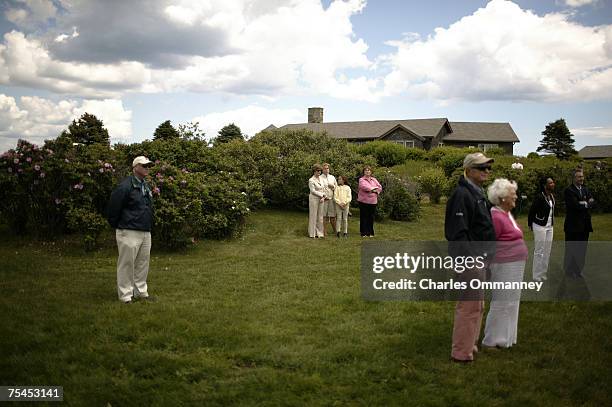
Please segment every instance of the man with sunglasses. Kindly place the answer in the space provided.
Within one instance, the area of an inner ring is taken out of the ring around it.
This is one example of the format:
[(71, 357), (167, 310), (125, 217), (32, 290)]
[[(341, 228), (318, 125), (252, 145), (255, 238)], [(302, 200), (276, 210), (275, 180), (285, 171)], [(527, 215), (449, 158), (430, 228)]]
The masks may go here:
[[(481, 152), (466, 155), (463, 163), (464, 175), (460, 177), (457, 186), (447, 201), (445, 221), (445, 236), (449, 243), (449, 255), (455, 257), (464, 256), (492, 258), (494, 248), (481, 242), (495, 242), (495, 233), (490, 212), (491, 205), (486, 198), (482, 186), (489, 176), (493, 159), (487, 157)], [(479, 290), (468, 290), (461, 291), (455, 310), (452, 344), (451, 360), (458, 362), (468, 362), (473, 361), (480, 333), (482, 315), (484, 310), (483, 292)], [(463, 271), (459, 276), (460, 280), (468, 282), (473, 279), (483, 280), (485, 276), (485, 271), (482, 267)]]
[(153, 208), (152, 191), (145, 179), (149, 172), (149, 167), (152, 163), (149, 159), (143, 156), (138, 156), (132, 162), (133, 174), (124, 179), (112, 193), (108, 207), (108, 220), (111, 226), (116, 229), (116, 238), (118, 249), (117, 276), (117, 284), (119, 300), (128, 305), (135, 299), (154, 300), (149, 296), (146, 279), (148, 274), (151, 244), (151, 231), (153, 220)]

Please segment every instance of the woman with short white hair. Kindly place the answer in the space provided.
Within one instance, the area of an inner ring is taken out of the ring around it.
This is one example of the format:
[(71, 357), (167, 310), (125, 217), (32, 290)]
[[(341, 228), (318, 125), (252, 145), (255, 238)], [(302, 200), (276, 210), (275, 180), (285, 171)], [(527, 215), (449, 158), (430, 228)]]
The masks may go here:
[[(495, 257), (490, 266), (492, 282), (522, 282), (525, 265), (528, 255), (527, 248), (523, 239), (523, 233), (510, 212), (516, 206), (517, 194), (517, 183), (502, 178), (496, 179), (488, 189), (488, 199), (495, 206), (490, 210), (497, 241)], [(486, 319), (485, 334), (482, 345), (489, 348), (496, 347), (508, 348), (517, 343), (518, 316), (521, 290), (493, 290), (489, 311)]]

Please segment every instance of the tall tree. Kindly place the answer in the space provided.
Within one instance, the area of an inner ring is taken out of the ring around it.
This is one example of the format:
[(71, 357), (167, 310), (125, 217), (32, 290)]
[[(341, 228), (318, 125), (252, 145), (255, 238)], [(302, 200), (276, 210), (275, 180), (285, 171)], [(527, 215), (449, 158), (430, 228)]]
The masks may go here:
[(240, 128), (233, 123), (232, 123), (223, 127), (218, 133), (218, 137), (215, 137), (214, 144), (226, 143), (235, 140), (244, 140), (244, 136), (241, 132)]
[(110, 145), (108, 130), (104, 126), (102, 121), (98, 119), (94, 114), (85, 113), (77, 120), (73, 120), (71, 124), (68, 126), (68, 130), (63, 132), (62, 136), (70, 139), (74, 143), (89, 145), (96, 143), (102, 143), (100, 144)]
[(153, 140), (169, 140), (178, 139), (180, 136), (179, 132), (174, 128), (169, 119), (160, 124), (156, 129), (153, 136)]
[(549, 123), (541, 134), (545, 137), (540, 141), (540, 145), (537, 149), (538, 152), (542, 151), (554, 154), (560, 159), (567, 159), (571, 156), (577, 153), (574, 147), (574, 142), (573, 135), (569, 130), (564, 119), (562, 118), (554, 122)]
[(179, 124), (177, 130), (179, 134), (182, 139), (187, 140), (205, 141), (205, 135), (204, 131), (199, 128), (199, 122), (189, 122), (184, 124)]

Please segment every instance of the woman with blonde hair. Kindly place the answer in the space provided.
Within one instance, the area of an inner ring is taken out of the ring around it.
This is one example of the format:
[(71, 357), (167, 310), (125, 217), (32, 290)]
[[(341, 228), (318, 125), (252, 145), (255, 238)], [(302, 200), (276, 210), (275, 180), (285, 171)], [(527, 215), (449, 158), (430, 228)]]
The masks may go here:
[[(501, 178), (496, 180), (488, 187), (488, 199), (495, 206), (491, 208), (491, 215), (497, 242), (495, 256), (490, 266), (491, 276), (491, 282), (522, 282), (525, 265), (528, 255), (527, 248), (523, 239), (523, 233), (512, 215), (511, 210), (515, 207), (517, 198), (517, 183)], [(493, 290), (490, 306), (485, 325), (485, 336), (481, 344), (485, 347), (499, 347), (508, 348), (517, 343), (518, 318), (521, 290)]]
[(308, 232), (310, 238), (324, 238), (324, 225), (323, 221), (324, 213), (324, 205), (326, 194), (325, 195), (326, 188), (321, 179), (322, 167), (319, 163), (312, 166), (312, 175), (308, 182), (309, 188), (309, 217)]

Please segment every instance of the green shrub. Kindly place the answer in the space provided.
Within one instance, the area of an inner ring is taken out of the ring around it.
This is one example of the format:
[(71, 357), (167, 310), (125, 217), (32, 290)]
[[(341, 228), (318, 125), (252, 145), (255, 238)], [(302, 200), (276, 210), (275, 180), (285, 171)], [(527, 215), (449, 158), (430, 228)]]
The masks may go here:
[(96, 212), (86, 208), (72, 208), (67, 213), (67, 221), (69, 229), (75, 232), (79, 232), (82, 236), (84, 247), (86, 251), (91, 251), (95, 249), (97, 245), (98, 238), (101, 233), (107, 226), (107, 221), (103, 216)]
[(440, 198), (448, 193), (448, 188), (449, 182), (441, 169), (437, 168), (431, 168), (423, 171), (417, 178), (420, 193), (425, 193), (429, 195), (432, 203), (440, 203)]
[(426, 150), (419, 148), (406, 148), (405, 150), (405, 154), (406, 160), (420, 160), (418, 161), (426, 160), (428, 156), (428, 152)]
[(378, 166), (389, 167), (401, 164), (407, 159), (407, 149), (402, 145), (387, 141), (372, 141), (359, 146), (357, 151), (364, 156), (368, 155), (375, 157), (378, 164)]
[(376, 177), (382, 185), (383, 191), (379, 197), (376, 214), (376, 219), (380, 221), (389, 218), (393, 220), (404, 221), (413, 221), (419, 218), (420, 208), (417, 198), (414, 193), (409, 190), (414, 189), (414, 187), (391, 172), (386, 172), (381, 176)]
[(489, 157), (496, 157), (500, 156), (507, 155), (506, 150), (500, 147), (493, 147), (495, 148), (490, 148), (486, 150), (486, 156)]
[(528, 152), (527, 158), (530, 159), (539, 159), (540, 157), (540, 155), (538, 153), (534, 152), (530, 152), (529, 154)]
[(357, 186), (357, 181), (365, 165), (374, 165), (373, 157), (360, 155), (355, 148), (345, 141), (332, 138), (323, 133), (316, 133), (302, 129), (297, 130), (278, 130), (261, 132), (251, 139), (247, 144), (253, 143), (257, 152), (266, 147), (277, 156), (268, 155), (270, 161), (265, 164), (267, 169), (258, 173), (263, 185), (264, 197), (271, 206), (285, 208), (306, 210), (308, 206), (308, 179), (312, 176), (311, 169), (313, 164), (327, 162), (331, 164), (331, 173), (336, 176), (345, 175), (349, 180), (349, 185), (355, 190)]

